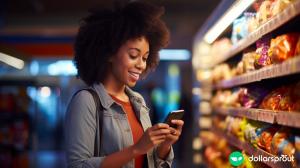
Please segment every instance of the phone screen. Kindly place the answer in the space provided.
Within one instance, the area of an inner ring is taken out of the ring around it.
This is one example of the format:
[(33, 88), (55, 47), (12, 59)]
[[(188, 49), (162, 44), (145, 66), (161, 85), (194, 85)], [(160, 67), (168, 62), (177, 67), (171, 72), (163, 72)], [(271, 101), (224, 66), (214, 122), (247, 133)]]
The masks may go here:
[(165, 123), (166, 123), (170, 126), (174, 128), (176, 128), (177, 125), (171, 123), (171, 120), (182, 120), (184, 114), (184, 110), (177, 110), (175, 111), (171, 111), (166, 118), (164, 122)]

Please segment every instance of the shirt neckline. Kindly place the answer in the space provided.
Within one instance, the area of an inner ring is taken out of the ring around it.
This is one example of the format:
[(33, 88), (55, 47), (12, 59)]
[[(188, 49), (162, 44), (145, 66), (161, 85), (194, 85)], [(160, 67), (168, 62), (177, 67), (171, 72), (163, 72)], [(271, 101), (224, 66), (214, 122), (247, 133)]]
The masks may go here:
[(110, 94), (109, 94), (113, 100), (114, 100), (119, 103), (123, 105), (129, 105), (130, 106), (131, 105), (130, 101), (124, 101), (118, 98), (117, 97)]

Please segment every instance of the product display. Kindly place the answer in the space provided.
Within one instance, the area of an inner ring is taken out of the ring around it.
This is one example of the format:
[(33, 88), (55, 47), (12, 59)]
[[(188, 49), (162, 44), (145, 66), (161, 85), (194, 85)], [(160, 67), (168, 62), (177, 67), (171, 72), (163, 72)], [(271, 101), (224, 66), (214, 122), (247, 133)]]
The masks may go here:
[[(211, 89), (212, 97), (210, 101), (212, 112), (212, 127), (211, 132), (217, 135), (217, 139), (224, 138), (230, 147), (237, 148), (233, 150), (242, 153), (244, 160), (242, 164), (235, 165), (229, 160), (232, 168), (233, 166), (241, 168), (288, 167), (295, 168), (300, 167), (300, 124), (298, 124), (300, 119), (300, 85), (299, 78), (300, 70), (299, 66), (300, 60), (300, 33), (298, 29), (299, 25), (300, 4), (300, 0), (257, 0), (231, 23), (231, 29), (228, 29), (216, 39), (214, 43), (219, 43), (219, 41), (230, 36), (232, 44), (231, 48), (225, 50), (230, 52), (224, 53), (214, 47), (214, 55), (211, 55), (211, 60), (214, 64), (211, 68), (211, 82), (200, 86), (206, 89)], [(262, 159), (276, 156), (283, 157), (296, 158), (293, 160), (272, 162)], [(218, 154), (216, 158), (223, 158), (225, 157), (220, 150), (216, 150), (215, 144), (210, 144), (208, 150)], [(208, 160), (208, 165), (218, 165), (225, 160), (211, 161)], [(261, 161), (249, 161), (251, 157), (261, 157)], [(229, 12), (238, 2), (232, 5), (228, 10)], [(223, 57), (221, 60), (215, 58)], [(225, 13), (220, 19), (225, 16)]]

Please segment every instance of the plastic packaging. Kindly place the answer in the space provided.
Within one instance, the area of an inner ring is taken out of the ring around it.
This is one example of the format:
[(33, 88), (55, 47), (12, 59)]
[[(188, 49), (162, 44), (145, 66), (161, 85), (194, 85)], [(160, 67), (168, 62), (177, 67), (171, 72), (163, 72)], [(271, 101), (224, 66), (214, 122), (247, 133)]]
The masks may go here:
[(276, 37), (276, 38), (271, 40), (271, 42), (269, 52), (271, 53), (269, 53), (272, 59), (272, 62), (276, 63), (280, 63), (290, 58), (295, 56), (295, 54), (297, 42), (299, 38), (299, 33), (289, 33)]

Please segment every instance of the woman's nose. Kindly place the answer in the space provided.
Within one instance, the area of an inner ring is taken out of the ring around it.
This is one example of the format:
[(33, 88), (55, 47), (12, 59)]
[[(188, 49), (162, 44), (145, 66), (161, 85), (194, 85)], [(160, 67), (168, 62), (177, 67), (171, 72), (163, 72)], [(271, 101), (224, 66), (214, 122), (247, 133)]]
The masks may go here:
[(144, 70), (146, 66), (146, 61), (143, 60), (143, 58), (140, 58), (137, 60), (136, 67), (142, 70)]

